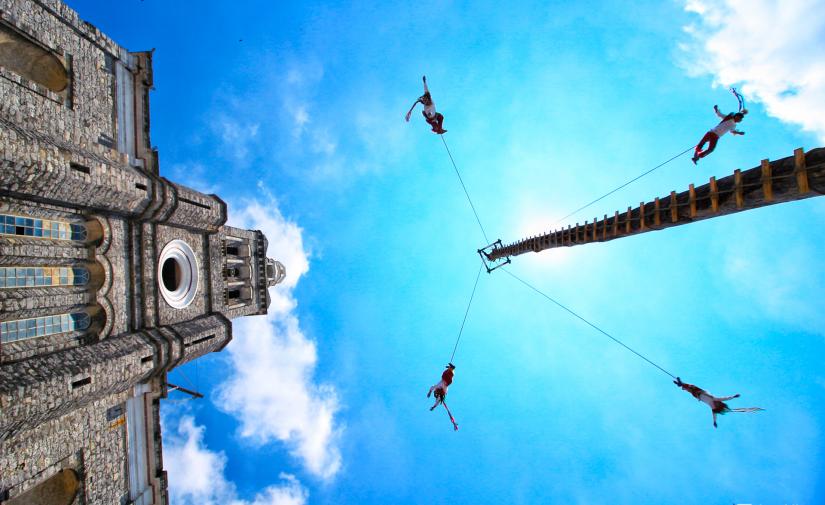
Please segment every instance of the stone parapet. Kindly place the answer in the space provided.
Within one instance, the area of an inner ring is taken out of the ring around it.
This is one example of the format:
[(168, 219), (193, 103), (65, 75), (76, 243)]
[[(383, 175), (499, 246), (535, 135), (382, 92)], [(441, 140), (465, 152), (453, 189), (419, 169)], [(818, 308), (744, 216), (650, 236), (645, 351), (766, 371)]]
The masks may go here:
[(216, 232), (225, 222), (227, 218), (226, 203), (215, 195), (207, 195), (181, 185), (173, 183), (164, 178), (160, 178), (166, 186), (165, 196), (174, 210), (159, 222), (172, 226), (176, 226), (190, 230), (211, 233)]
[(4, 117), (0, 111), (0, 156), (0, 189), (6, 193), (27, 199), (127, 216), (140, 214), (151, 202), (146, 190), (149, 179), (138, 170), (123, 163), (116, 163), (102, 157), (93, 155), (67, 142), (20, 128)]
[(232, 338), (231, 322), (220, 314), (212, 314), (172, 325), (114, 337), (80, 347), (76, 347), (45, 355), (36, 355), (20, 361), (5, 363), (0, 368), (0, 409), (3, 413), (0, 423), (0, 441), (10, 438), (21, 432), (106, 396), (124, 391), (152, 377), (159, 377), (175, 367), (208, 353), (221, 350)]
[(4, 411), (0, 423), (0, 440), (5, 440), (20, 432), (34, 427), (46, 421), (68, 413), (81, 406), (115, 393), (126, 390), (150, 375), (152, 371), (152, 361), (142, 361), (147, 356), (152, 356), (153, 348), (142, 334), (130, 334), (97, 342), (91, 345), (73, 348), (51, 354), (34, 356), (26, 360), (4, 364), (0, 369), (0, 410)]

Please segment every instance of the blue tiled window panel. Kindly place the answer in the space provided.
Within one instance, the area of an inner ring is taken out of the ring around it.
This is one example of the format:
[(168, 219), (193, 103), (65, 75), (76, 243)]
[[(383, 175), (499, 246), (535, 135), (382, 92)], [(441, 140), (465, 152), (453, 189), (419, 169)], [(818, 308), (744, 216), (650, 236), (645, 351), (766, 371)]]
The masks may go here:
[(23, 236), (60, 240), (85, 241), (87, 236), (85, 225), (43, 219), (29, 218), (25, 217), (0, 214), (0, 234)]
[(47, 316), (20, 320), (0, 322), (0, 342), (7, 343), (27, 339), (87, 329), (90, 323), (90, 317), (85, 313), (73, 313)]
[(89, 273), (87, 269), (82, 267), (0, 267), (0, 288), (41, 287), (64, 286), (83, 286), (89, 282)]

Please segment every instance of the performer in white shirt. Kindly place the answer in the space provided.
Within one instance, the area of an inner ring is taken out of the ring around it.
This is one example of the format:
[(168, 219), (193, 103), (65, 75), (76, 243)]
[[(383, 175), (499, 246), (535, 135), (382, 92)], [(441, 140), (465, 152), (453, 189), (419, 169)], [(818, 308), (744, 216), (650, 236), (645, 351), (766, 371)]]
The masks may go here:
[[(708, 155), (715, 149), (717, 142), (721, 136), (728, 132), (734, 135), (744, 135), (744, 132), (736, 130), (736, 124), (742, 121), (746, 113), (747, 115), (747, 109), (743, 109), (739, 112), (723, 115), (719, 110), (718, 106), (714, 105), (714, 111), (721, 120), (717, 126), (707, 132), (696, 147), (692, 160), (695, 165), (698, 160)], [(705, 143), (709, 143), (707, 150), (701, 151)]]
[(725, 402), (739, 397), (739, 394), (726, 397), (716, 397), (704, 390), (694, 385), (682, 382), (678, 376), (674, 383), (682, 389), (688, 392), (698, 400), (706, 404), (711, 408), (713, 417), (713, 424), (716, 429), (717, 425), (717, 414), (723, 415), (729, 412), (754, 412), (764, 410), (758, 407), (736, 408), (731, 409)]
[(423, 76), (424, 94), (416, 100), (406, 115), (405, 119), (408, 123), (409, 121), (413, 110), (418, 103), (421, 103), (424, 107), (423, 114), (427, 123), (431, 126), (433, 132), (437, 134), (442, 134), (447, 132), (443, 128), (443, 122), (444, 118), (442, 114), (437, 112), (433, 101), (427, 86), (426, 76)]

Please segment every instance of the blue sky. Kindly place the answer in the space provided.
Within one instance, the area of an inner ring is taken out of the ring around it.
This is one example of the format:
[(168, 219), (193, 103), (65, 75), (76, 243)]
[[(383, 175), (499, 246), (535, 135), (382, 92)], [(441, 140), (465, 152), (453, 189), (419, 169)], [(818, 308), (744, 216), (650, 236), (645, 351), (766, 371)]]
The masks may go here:
[(170, 374), (170, 381), (193, 385), (208, 397), (195, 403), (173, 395), (164, 405), (164, 459), (174, 503), (298, 504), (303, 503), (822, 503), (825, 499), (824, 405), (825, 300), (825, 201), (811, 199), (620, 240), (516, 258), (511, 270), (680, 376), (717, 394), (742, 393), (735, 406), (764, 406), (765, 413), (723, 416), (714, 431), (707, 408), (673, 386), (668, 377), (499, 272), (482, 276), (455, 361), (458, 372), (448, 400), (462, 430), (454, 434), (444, 412), (430, 412), (426, 393), (450, 355), (478, 266), (475, 250), (485, 244), (440, 141), (415, 113), (410, 124), (402, 120), (427, 75), (437, 106), (444, 114), (447, 140), (489, 236), (509, 241), (545, 231), (566, 213), (692, 145), (717, 121), (711, 107), (736, 108), (727, 86), (738, 85), (749, 100), (744, 137), (724, 136), (713, 154), (694, 167), (686, 155), (571, 219), (582, 221), (696, 184), (825, 142), (825, 15), (820, 2), (733, 1), (611, 2), (416, 2), (173, 3), (149, 0), (113, 3), (69, 1), (80, 14), (130, 50), (156, 48), (151, 137), (159, 149), (162, 175), (228, 200), (232, 224), (263, 229), (270, 239), (270, 254), (287, 265), (288, 281), (272, 291), (271, 315), (235, 322), (234, 340), (226, 350)]

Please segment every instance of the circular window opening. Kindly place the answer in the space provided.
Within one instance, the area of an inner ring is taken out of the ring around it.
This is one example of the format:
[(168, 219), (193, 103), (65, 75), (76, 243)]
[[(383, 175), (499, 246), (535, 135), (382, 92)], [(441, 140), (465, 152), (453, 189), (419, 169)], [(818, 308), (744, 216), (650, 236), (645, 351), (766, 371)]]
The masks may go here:
[(161, 252), (158, 268), (158, 275), (160, 291), (164, 299), (174, 308), (184, 308), (191, 304), (196, 294), (199, 282), (199, 274), (197, 261), (194, 253), (189, 245), (181, 240), (173, 240), (166, 245)]
[(162, 265), (162, 272), (161, 277), (165, 288), (170, 291), (174, 291), (177, 290), (181, 283), (182, 277), (182, 270), (180, 265), (176, 259), (172, 258), (167, 258)]

